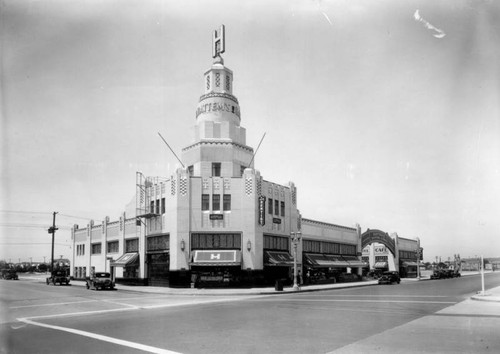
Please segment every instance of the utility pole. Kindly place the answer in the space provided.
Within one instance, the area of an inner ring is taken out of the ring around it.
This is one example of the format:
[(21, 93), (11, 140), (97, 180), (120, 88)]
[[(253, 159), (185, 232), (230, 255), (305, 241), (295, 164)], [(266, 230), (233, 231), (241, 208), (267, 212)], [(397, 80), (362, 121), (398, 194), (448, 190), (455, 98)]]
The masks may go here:
[(51, 275), (53, 271), (54, 257), (54, 246), (55, 232), (59, 229), (55, 227), (55, 222), (56, 214), (59, 212), (53, 212), (53, 225), (48, 229), (48, 233), (51, 234), (52, 234), (52, 238), (51, 257), (51, 263), (50, 267)]

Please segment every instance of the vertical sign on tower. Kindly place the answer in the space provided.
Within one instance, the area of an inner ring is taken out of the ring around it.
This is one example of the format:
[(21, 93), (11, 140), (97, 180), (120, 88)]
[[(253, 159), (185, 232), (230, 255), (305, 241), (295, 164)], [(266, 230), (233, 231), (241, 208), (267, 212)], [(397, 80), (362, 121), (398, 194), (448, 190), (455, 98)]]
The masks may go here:
[(221, 54), (225, 52), (225, 26), (221, 24), (221, 27), (213, 32), (213, 58), (217, 58)]

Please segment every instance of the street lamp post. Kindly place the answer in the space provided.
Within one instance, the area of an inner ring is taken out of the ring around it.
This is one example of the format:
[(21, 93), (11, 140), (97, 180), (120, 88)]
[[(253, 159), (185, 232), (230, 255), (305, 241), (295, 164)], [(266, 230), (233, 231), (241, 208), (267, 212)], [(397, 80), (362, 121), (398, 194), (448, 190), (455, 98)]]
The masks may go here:
[(420, 268), (420, 251), (421, 253), (420, 244), (420, 240), (417, 236), (417, 253), (416, 251), (417, 259), (417, 279), (419, 280), (421, 279)]
[(290, 236), (292, 241), (294, 253), (294, 277), (293, 288), (294, 292), (299, 290), (299, 286), (297, 280), (297, 274), (298, 276), (297, 267), (297, 247), (300, 241), (301, 237), (301, 233), (302, 232), (299, 231), (295, 232), (291, 232), (291, 236)]

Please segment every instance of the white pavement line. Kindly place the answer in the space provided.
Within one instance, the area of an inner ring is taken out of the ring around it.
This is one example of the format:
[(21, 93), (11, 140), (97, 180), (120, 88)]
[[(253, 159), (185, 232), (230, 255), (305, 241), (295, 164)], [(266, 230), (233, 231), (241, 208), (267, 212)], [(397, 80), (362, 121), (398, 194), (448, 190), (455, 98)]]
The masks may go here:
[(434, 304), (456, 304), (456, 301), (429, 301), (407, 300), (409, 301), (403, 300), (366, 300), (344, 299), (285, 299), (282, 298), (278, 299), (266, 299), (272, 301), (277, 301), (281, 302), (285, 301), (292, 302), (356, 302), (379, 303), (413, 303)]
[(142, 306), (139, 308), (146, 309), (151, 309), (167, 307), (173, 307), (191, 305), (200, 305), (217, 303), (224, 302), (229, 302), (241, 300), (247, 300), (245, 299), (235, 299), (231, 298), (229, 299), (214, 299), (201, 302), (197, 301), (197, 299), (193, 299), (193, 301), (186, 301), (167, 304), (152, 305)]
[[(53, 318), (62, 317), (79, 316), (84, 315), (101, 314), (111, 312), (116, 312), (125, 311), (136, 310), (139, 308), (119, 308), (115, 309), (101, 310), (90, 311), (80, 312), (66, 313), (50, 315), (35, 316), (29, 317), (25, 319), (36, 319)], [(20, 321), (26, 318), (18, 318), (19, 322)]]
[(53, 303), (45, 304), (27, 305), (10, 307), (8, 308), (12, 309), (26, 308), (33, 307), (54, 306), (65, 305), (77, 304), (81, 303), (96, 302), (100, 300), (86, 300), (84, 301), (69, 302), (61, 303)]
[(328, 297), (396, 297), (413, 298), (411, 297), (418, 298), (444, 298), (455, 297), (456, 295), (445, 296), (441, 295), (368, 295), (352, 295), (348, 294), (340, 295), (336, 295), (312, 294), (308, 294), (304, 293), (305, 296)]
[(36, 322), (31, 320), (27, 318), (20, 318), (18, 320), (28, 324), (67, 332), (111, 343), (132, 348), (149, 352), (153, 353), (166, 354), (179, 354), (181, 353), (155, 347), (133, 342), (128, 341), (106, 336), (84, 331), (65, 327), (57, 326)]
[(124, 306), (129, 307), (133, 309), (140, 309), (140, 307), (138, 306), (125, 303), (116, 301), (108, 300), (101, 300), (102, 302), (109, 303), (111, 304)]

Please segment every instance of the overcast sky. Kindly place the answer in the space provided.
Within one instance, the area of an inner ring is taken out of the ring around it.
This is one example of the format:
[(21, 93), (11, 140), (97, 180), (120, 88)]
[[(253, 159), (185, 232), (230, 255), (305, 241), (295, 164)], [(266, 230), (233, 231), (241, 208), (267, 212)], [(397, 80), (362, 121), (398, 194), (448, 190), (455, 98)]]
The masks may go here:
[(50, 258), (50, 236), (46, 230), (52, 223), (52, 211), (58, 211), (55, 255), (70, 258), (70, 227), (75, 223), (84, 228), (91, 218), (99, 222), (106, 216), (116, 220), (135, 194), (135, 172), (140, 170), (147, 176), (170, 176), (180, 165), (156, 133), (160, 132), (177, 154), (191, 143), (190, 129), (194, 124), (198, 98), (204, 93), (203, 74), (211, 65), (212, 31), (226, 24), (225, 65), (234, 72), (234, 92), (240, 103), (242, 124), (247, 130), (247, 144), (256, 148), (263, 134), (267, 133), (254, 162), (266, 180), (282, 184), (293, 181), (298, 188), (298, 204), (303, 217), (342, 225), (383, 230), (407, 238), (420, 237), (426, 261), (434, 261), (436, 256), (500, 256), (500, 2), (484, 0), (416, 1), (387, 0), (181, 1), (1, 0), (0, 7), (1, 64), (2, 164), (0, 228), (0, 259), (43, 261)]

